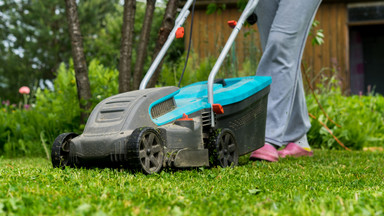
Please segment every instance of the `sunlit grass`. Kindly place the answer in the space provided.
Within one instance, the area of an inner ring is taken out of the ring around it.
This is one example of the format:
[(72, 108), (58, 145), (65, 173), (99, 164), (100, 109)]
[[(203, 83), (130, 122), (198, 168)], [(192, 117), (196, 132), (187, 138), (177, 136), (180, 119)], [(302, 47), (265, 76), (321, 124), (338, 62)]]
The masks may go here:
[(277, 163), (251, 162), (245, 157), (241, 158), (239, 166), (233, 169), (207, 168), (180, 170), (165, 170), (155, 175), (145, 175), (124, 170), (110, 169), (52, 169), (49, 160), (37, 158), (0, 159), (0, 214), (39, 215), (145, 215), (271, 215), (279, 214), (290, 215), (323, 215), (344, 214), (367, 215), (384, 214), (384, 176), (382, 166), (384, 162), (383, 153), (316, 150), (313, 158), (293, 158), (283, 159)]

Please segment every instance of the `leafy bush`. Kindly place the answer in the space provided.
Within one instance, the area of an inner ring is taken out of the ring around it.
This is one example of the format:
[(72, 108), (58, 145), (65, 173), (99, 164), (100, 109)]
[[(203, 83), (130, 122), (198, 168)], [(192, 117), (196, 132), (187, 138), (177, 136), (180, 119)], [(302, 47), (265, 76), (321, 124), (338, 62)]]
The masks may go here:
[[(37, 89), (36, 94), (36, 99), (32, 109), (23, 109), (17, 108), (11, 105), (2, 104), (0, 115), (0, 122), (3, 122), (0, 126), (0, 152), (8, 156), (29, 155), (41, 155), (48, 154), (47, 150), (58, 134), (71, 131), (81, 133), (84, 126), (80, 124), (80, 111), (77, 96), (76, 83), (74, 73), (73, 65), (71, 62), (68, 68), (62, 63), (58, 70), (58, 75), (54, 82), (54, 90), (44, 89)], [(94, 106), (103, 99), (118, 93), (118, 71), (104, 67), (96, 60), (92, 60), (89, 66), (89, 73), (92, 95), (92, 101)]]
[(354, 149), (361, 149), (367, 146), (383, 146), (384, 136), (384, 97), (378, 94), (371, 94), (367, 96), (359, 95), (348, 96), (343, 96), (335, 78), (328, 80), (324, 77), (322, 84), (319, 84), (316, 93), (319, 102), (323, 107), (325, 111), (332, 120), (342, 127), (339, 127), (329, 121), (319, 107), (313, 95), (307, 95), (308, 111), (319, 120), (311, 119), (312, 126), (308, 134), (308, 138), (310, 142), (314, 147), (329, 148), (340, 148), (340, 146), (333, 137), (319, 122), (323, 122), (341, 142), (349, 148)]

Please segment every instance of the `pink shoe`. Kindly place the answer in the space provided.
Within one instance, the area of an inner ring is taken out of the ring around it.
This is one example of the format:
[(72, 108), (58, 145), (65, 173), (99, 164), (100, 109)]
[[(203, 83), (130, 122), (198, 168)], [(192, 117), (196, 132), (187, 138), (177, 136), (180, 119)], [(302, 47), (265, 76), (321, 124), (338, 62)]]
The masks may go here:
[(311, 149), (306, 149), (301, 147), (295, 143), (290, 143), (282, 150), (278, 151), (278, 155), (282, 158), (284, 158), (287, 156), (299, 157), (304, 156), (313, 156), (313, 151), (309, 150)]
[(277, 150), (271, 144), (265, 143), (265, 145), (259, 149), (258, 149), (253, 152), (252, 153), (250, 157), (251, 160), (263, 160), (267, 161), (274, 162), (278, 161), (278, 157), (279, 158)]

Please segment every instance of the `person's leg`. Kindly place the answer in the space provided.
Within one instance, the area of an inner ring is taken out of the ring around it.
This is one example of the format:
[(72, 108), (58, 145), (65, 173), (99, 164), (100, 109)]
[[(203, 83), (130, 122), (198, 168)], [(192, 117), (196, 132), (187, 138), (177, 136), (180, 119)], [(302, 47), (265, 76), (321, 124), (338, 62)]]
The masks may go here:
[[(292, 156), (296, 157), (305, 156), (312, 156), (313, 153), (306, 137), (307, 130), (303, 136), (302, 134), (305, 128), (310, 128), (310, 123), (306, 104), (304, 91), (301, 73), (299, 70), (299, 75), (294, 102), (292, 111), (291, 118), (286, 129), (283, 140), (289, 143), (283, 150), (278, 151), (279, 158), (284, 158), (287, 156)], [(297, 107), (303, 107), (302, 112), (298, 112)]]
[[(268, 10), (256, 10), (259, 19), (260, 35), (263, 47), (263, 55), (257, 71), (257, 75), (262, 76), (272, 76), (271, 90), (269, 96), (267, 114), (266, 142), (281, 146), (295, 140), (286, 140), (292, 137), (304, 137), (310, 126), (307, 113), (304, 94), (301, 94), (302, 90), (302, 86), (300, 72), (300, 62), (308, 33), (310, 27), (315, 13), (320, 3), (320, 0), (298, 0), (294, 1), (286, 0), (269, 0), (270, 4), (277, 3), (277, 10), (266, 38), (266, 34), (262, 25), (264, 24), (262, 20)], [(267, 42), (263, 45), (263, 39)]]
[[(264, 51), (266, 47), (270, 31), (273, 21), (275, 17), (278, 6), (278, 1), (270, 0), (260, 0), (256, 9), (255, 12), (258, 15), (257, 20), (258, 29), (261, 45), (261, 49)], [(250, 160), (264, 160), (272, 162), (278, 161), (279, 157), (277, 150), (277, 146), (270, 143), (266, 143), (263, 147), (253, 152), (250, 156)]]
[(283, 136), (283, 141), (288, 143), (291, 142), (296, 142), (304, 147), (309, 147), (306, 139), (299, 142), (308, 131), (310, 127), (311, 127), (307, 109), (304, 90), (303, 85), (301, 70), (299, 70), (297, 82), (297, 86), (295, 95), (293, 103), (293, 106), (290, 118), (288, 122), (288, 125)]
[(258, 16), (257, 21), (258, 30), (260, 39), (261, 47), (262, 51), (264, 51), (266, 47), (267, 42), (271, 27), (273, 23), (278, 7), (278, 1), (272, 0), (260, 0), (256, 8), (255, 12)]

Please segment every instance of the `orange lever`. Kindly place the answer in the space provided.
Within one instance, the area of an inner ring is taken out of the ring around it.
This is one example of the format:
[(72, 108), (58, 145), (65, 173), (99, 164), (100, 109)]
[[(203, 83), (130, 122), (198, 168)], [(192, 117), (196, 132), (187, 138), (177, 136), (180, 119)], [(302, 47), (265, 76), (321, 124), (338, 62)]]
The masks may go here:
[(178, 119), (178, 121), (193, 121), (193, 119), (188, 117), (189, 116), (184, 113), (182, 118)]
[(217, 114), (224, 114), (224, 110), (222, 106), (219, 104), (213, 104), (212, 106), (213, 112), (215, 112)]
[(237, 21), (233, 20), (227, 22), (228, 24), (231, 28), (235, 28), (237, 24)]
[(176, 38), (179, 39), (184, 37), (184, 27), (179, 27), (176, 32)]

